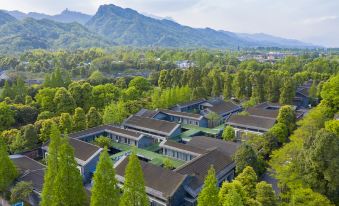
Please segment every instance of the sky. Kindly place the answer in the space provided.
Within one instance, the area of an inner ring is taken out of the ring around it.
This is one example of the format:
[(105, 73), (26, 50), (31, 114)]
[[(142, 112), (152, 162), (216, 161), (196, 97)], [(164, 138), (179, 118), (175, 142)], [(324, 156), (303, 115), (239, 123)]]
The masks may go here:
[(56, 14), (67, 8), (71, 10), (79, 11), (93, 15), (101, 4), (114, 4), (126, 8), (131, 8), (140, 12), (162, 17), (170, 17), (180, 24), (201, 28), (209, 27), (214, 29), (245, 33), (265, 33), (286, 38), (297, 39), (306, 42), (329, 47), (339, 47), (339, 0), (0, 0), (0, 9), (11, 10), (17, 10), (25, 12), (38, 12), (50, 14)]

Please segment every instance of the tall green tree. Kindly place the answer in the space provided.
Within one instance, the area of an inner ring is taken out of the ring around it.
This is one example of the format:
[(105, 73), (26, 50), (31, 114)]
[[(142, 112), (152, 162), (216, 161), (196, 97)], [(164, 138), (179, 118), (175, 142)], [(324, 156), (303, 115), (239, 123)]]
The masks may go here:
[(102, 124), (102, 117), (98, 110), (94, 107), (91, 107), (88, 112), (86, 116), (87, 120), (87, 128), (91, 128)]
[(75, 108), (75, 102), (72, 96), (65, 88), (61, 87), (56, 92), (53, 101), (55, 105), (57, 113), (71, 113)]
[(213, 167), (214, 166), (211, 166), (205, 179), (203, 187), (198, 197), (198, 206), (213, 206), (218, 205), (219, 200), (218, 196), (218, 192), (219, 190), (217, 185), (217, 181), (215, 171)]
[(228, 125), (228, 126), (225, 127), (224, 130), (222, 134), (222, 138), (226, 141), (231, 141), (235, 140), (235, 130), (232, 128), (234, 127), (232, 127)]
[(56, 187), (55, 180), (60, 170), (58, 169), (60, 168), (59, 163), (59, 153), (62, 145), (61, 134), (56, 124), (54, 123), (51, 128), (50, 137), (50, 142), (48, 146), (47, 167), (44, 177), (44, 182), (41, 197), (41, 201), (40, 205), (43, 206), (48, 206), (55, 201), (56, 195), (54, 188)]
[(58, 172), (55, 178), (54, 186), (53, 190), (55, 195), (51, 204), (52, 206), (67, 205), (78, 206), (82, 206), (86, 203), (87, 199), (86, 195), (85, 190), (82, 183), (82, 178), (77, 167), (77, 164), (74, 158), (74, 152), (73, 148), (69, 144), (67, 135), (62, 140), (62, 145), (60, 146), (60, 150), (58, 156)]
[(12, 183), (16, 177), (17, 177), (18, 173), (14, 164), (9, 157), (6, 146), (2, 140), (0, 138), (0, 192), (5, 192)]
[(233, 80), (231, 75), (227, 73), (225, 73), (224, 76), (224, 82), (223, 95), (225, 99), (229, 99), (231, 98), (233, 93), (232, 90), (233, 89), (232, 86), (232, 82)]
[[(228, 181), (223, 182), (221, 189), (220, 188), (218, 196), (219, 198), (219, 205), (222, 206), (225, 204), (229, 204), (228, 205), (232, 202), (237, 202), (233, 204), (235, 204), (242, 205), (247, 202), (249, 198), (247, 197), (245, 192), (240, 182), (236, 180), (231, 181), (233, 182), (226, 182)], [(235, 192), (239, 195), (240, 195), (240, 201), (238, 197), (232, 197), (238, 195), (234, 195), (234, 191)], [(235, 198), (235, 200), (232, 199)]]
[(253, 198), (255, 197), (255, 192), (256, 186), (258, 179), (256, 173), (251, 166), (246, 166), (246, 167), (236, 178), (236, 180), (240, 182), (246, 194), (246, 196)]
[(300, 189), (293, 190), (292, 198), (289, 204), (287, 205), (292, 206), (306, 206), (304, 205), (311, 206), (334, 206), (326, 197), (316, 192), (312, 191), (312, 189), (308, 188), (298, 188)]
[(40, 133), (39, 137), (40, 141), (45, 142), (47, 142), (50, 138), (50, 133), (51, 135), (52, 126), (56, 123), (51, 119), (46, 119), (45, 121), (44, 119), (41, 125)]
[(72, 130), (72, 124), (73, 124), (71, 115), (68, 113), (63, 113), (60, 115), (59, 126), (60, 131), (65, 132), (71, 132)]
[(6, 130), (7, 129), (13, 125), (15, 123), (15, 119), (14, 118), (15, 112), (11, 109), (9, 105), (8, 105), (4, 102), (0, 102), (0, 131)]
[(128, 116), (128, 114), (124, 105), (124, 101), (120, 101), (116, 103), (113, 103), (105, 107), (103, 117), (103, 122), (106, 124), (118, 124), (122, 123), (124, 119)]
[(243, 71), (239, 70), (235, 75), (234, 81), (233, 82), (233, 86), (236, 98), (241, 99), (245, 97), (246, 95), (246, 75)]
[(294, 83), (291, 78), (286, 78), (283, 80), (283, 84), (280, 90), (280, 98), (279, 100), (280, 104), (286, 105), (292, 105), (294, 96), (295, 96), (295, 88)]
[(149, 205), (149, 201), (145, 190), (145, 186), (142, 168), (140, 163), (134, 151), (129, 157), (129, 161), (126, 167), (125, 172), (125, 179), (123, 189), (123, 194), (119, 205), (122, 206), (147, 206)]
[(256, 186), (255, 193), (256, 191), (256, 200), (261, 203), (262, 206), (276, 206), (277, 204), (277, 200), (275, 196), (275, 194), (271, 185), (263, 181), (260, 181)]
[(80, 131), (86, 129), (87, 125), (86, 115), (83, 109), (79, 107), (75, 109), (75, 112), (73, 116), (73, 131)]
[(36, 149), (38, 145), (38, 136), (37, 132), (35, 128), (32, 124), (27, 124), (29, 125), (24, 126), (22, 130), (23, 130), (23, 132), (22, 136), (25, 142), (26, 142), (25, 147), (25, 149), (29, 150)]
[(247, 166), (251, 166), (256, 172), (256, 173), (261, 174), (263, 171), (263, 165), (262, 161), (258, 155), (257, 155), (255, 150), (248, 144), (244, 143), (241, 143), (243, 144), (239, 147), (234, 156), (234, 159), (236, 163), (236, 171), (239, 175)]
[(1, 97), (1, 99), (6, 99), (4, 98), (8, 97), (12, 99), (14, 99), (14, 94), (10, 85), (8, 81), (6, 80), (4, 84), (4, 86), (2, 90)]
[(33, 184), (34, 183), (30, 182), (20, 181), (22, 182), (18, 182), (11, 190), (11, 202), (25, 201), (29, 201), (29, 198), (30, 196), (33, 192)]
[(120, 194), (120, 190), (117, 184), (117, 180), (115, 178), (115, 173), (112, 162), (107, 151), (106, 147), (102, 153), (101, 152), (100, 158), (97, 164), (93, 179), (93, 186), (91, 192), (91, 201), (90, 206), (106, 206), (119, 205)]
[(291, 133), (295, 128), (296, 119), (294, 111), (292, 107), (292, 106), (285, 105), (280, 108), (279, 111), (277, 119), (278, 123), (281, 123), (286, 125), (288, 129), (289, 133)]
[(74, 99), (77, 106), (82, 108), (86, 111), (88, 111), (89, 108), (92, 100), (92, 92), (93, 88), (89, 83), (85, 82), (74, 82), (69, 85), (68, 89)]

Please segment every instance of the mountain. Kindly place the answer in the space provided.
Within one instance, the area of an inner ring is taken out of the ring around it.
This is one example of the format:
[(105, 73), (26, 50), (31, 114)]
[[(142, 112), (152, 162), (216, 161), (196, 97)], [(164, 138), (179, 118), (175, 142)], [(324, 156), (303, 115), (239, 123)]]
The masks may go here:
[(32, 12), (26, 13), (28, 14), (18, 11), (7, 11), (7, 13), (19, 20), (22, 20), (26, 18), (33, 18), (37, 20), (46, 19), (52, 20), (58, 22), (64, 23), (68, 23), (77, 22), (83, 25), (93, 16), (86, 14), (80, 12), (72, 11), (65, 9), (65, 10), (60, 13), (61, 14), (53, 15), (49, 15), (41, 13)]
[(6, 23), (15, 22), (16, 20), (15, 18), (5, 12), (0, 10), (0, 26), (6, 24)]
[(117, 43), (123, 45), (150, 47), (195, 47), (218, 48), (237, 48), (238, 46), (243, 47), (294, 47), (301, 48), (316, 47), (310, 44), (304, 43), (294, 40), (285, 39), (261, 34), (257, 35), (245, 34), (239, 34), (231, 32), (221, 31), (217, 31), (209, 28), (199, 29), (181, 25), (175, 22), (165, 19), (155, 19), (141, 14), (134, 10), (128, 8), (124, 9), (120, 7), (110, 4), (112, 5), (104, 5), (100, 6), (97, 12), (86, 24), (89, 29), (96, 32)]
[(69, 49), (96, 47), (107, 47), (115, 45), (142, 47), (192, 48), (216, 48), (223, 49), (228, 48), (235, 49), (239, 47), (245, 48), (266, 47), (295, 48), (315, 48), (316, 46), (295, 40), (281, 38), (272, 36), (265, 34), (242, 34), (226, 31), (219, 31), (209, 28), (194, 28), (182, 25), (167, 19), (152, 18), (141, 14), (134, 10), (130, 9), (126, 9), (113, 5), (101, 5), (93, 17), (79, 12), (70, 11), (66, 9), (60, 14), (51, 16), (46, 14), (31, 12), (27, 14), (17, 11), (0, 11), (0, 52), (18, 52), (30, 49), (58, 49), (62, 48)]
[[(62, 48), (73, 49), (95, 47), (106, 47), (112, 45), (112, 43), (110, 43), (102, 37), (90, 31), (86, 28), (78, 23), (62, 23), (53, 21), (46, 19), (38, 20), (31, 18), (26, 18), (20, 21), (13, 18), (5, 24), (0, 24), (0, 52), (14, 52), (23, 51), (29, 49), (52, 49), (54, 50)], [(3, 20), (1, 12), (0, 15), (0, 22), (4, 21)]]

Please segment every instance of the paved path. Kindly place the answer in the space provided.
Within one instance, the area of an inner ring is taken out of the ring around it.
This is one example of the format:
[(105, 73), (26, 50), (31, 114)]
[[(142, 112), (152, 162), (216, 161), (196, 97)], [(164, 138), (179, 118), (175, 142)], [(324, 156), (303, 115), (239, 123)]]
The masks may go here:
[(2, 197), (0, 197), (0, 206), (10, 206), (10, 205), (6, 200), (2, 199)]
[(262, 180), (267, 182), (268, 183), (272, 185), (273, 189), (277, 195), (281, 192), (280, 191), (278, 187), (278, 181), (274, 178), (272, 174), (269, 170), (269, 168), (264, 174), (262, 177)]

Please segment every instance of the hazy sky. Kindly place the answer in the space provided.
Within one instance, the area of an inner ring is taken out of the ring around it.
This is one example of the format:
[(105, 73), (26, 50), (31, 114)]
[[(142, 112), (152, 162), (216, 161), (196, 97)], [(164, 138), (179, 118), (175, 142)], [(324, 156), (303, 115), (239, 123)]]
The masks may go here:
[(207, 27), (237, 32), (256, 33), (266, 33), (287, 38), (292, 38), (316, 44), (332, 47), (339, 47), (339, 0), (0, 0), (0, 9), (41, 12), (51, 14), (56, 14), (66, 8), (91, 14), (95, 13), (99, 5), (112, 3), (122, 7), (128, 7), (143, 13), (147, 13), (163, 17), (170, 16), (179, 23), (195, 27)]

